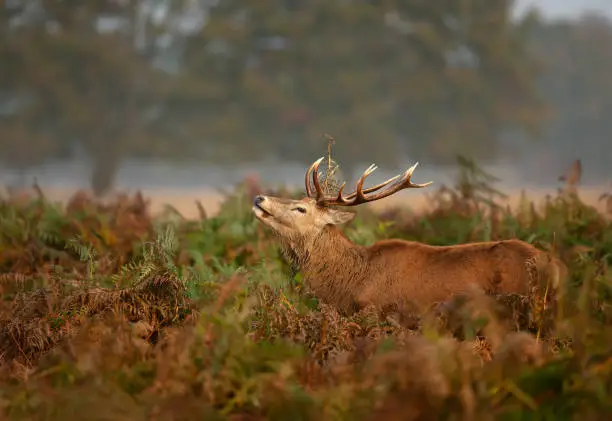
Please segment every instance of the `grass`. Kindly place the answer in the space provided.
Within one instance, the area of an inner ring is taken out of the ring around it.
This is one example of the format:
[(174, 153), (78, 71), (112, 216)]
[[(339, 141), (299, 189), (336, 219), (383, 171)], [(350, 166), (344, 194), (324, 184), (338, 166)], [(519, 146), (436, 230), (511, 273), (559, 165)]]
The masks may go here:
[[(43, 194), (26, 199), (6, 198), (0, 204), (0, 406), (4, 419), (155, 420), (487, 420), (602, 420), (612, 414), (612, 326), (611, 289), (612, 223), (607, 216), (582, 203), (576, 194), (559, 192), (539, 207), (526, 198), (517, 210), (503, 207), (503, 195), (491, 186), (496, 181), (464, 159), (458, 184), (433, 193), (430, 210), (419, 215), (401, 207), (376, 215), (364, 207), (345, 231), (355, 242), (367, 244), (382, 238), (404, 238), (438, 245), (516, 237), (557, 253), (571, 270), (571, 283), (556, 304), (535, 296), (471, 297), (465, 302), (451, 303), (446, 314), (432, 314), (411, 331), (379, 316), (370, 308), (348, 319), (310, 295), (282, 260), (273, 239), (250, 214), (252, 186), (239, 186), (227, 198), (217, 216), (186, 221), (170, 208), (166, 214), (151, 219), (144, 198), (137, 194), (104, 206), (79, 193), (64, 207), (47, 202)], [(300, 193), (274, 192), (290, 196)]]

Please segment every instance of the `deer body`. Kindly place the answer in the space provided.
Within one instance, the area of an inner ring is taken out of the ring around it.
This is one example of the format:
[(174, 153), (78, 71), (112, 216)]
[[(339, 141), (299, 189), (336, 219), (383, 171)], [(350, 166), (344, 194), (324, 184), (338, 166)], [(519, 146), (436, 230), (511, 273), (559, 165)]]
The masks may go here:
[(305, 282), (315, 295), (324, 302), (335, 306), (341, 313), (349, 315), (369, 305), (374, 305), (381, 308), (408, 307), (420, 312), (437, 303), (444, 302), (476, 285), (489, 294), (506, 293), (527, 294), (532, 286), (532, 275), (530, 268), (542, 253), (534, 247), (519, 240), (475, 243), (452, 246), (430, 246), (422, 243), (400, 240), (381, 240), (368, 247), (355, 244), (345, 237), (337, 227), (327, 227), (314, 241), (309, 249), (292, 248), (284, 251), (295, 268), (303, 273)]
[[(280, 242), (283, 253), (295, 269), (302, 272), (306, 284), (320, 300), (334, 306), (342, 313), (349, 315), (371, 304), (384, 310), (412, 310), (419, 312), (469, 290), (475, 285), (490, 294), (505, 293), (527, 294), (534, 286), (535, 276), (534, 270), (546, 255), (528, 243), (517, 240), (474, 243), (450, 246), (432, 246), (421, 243), (396, 239), (379, 241), (369, 246), (358, 245), (349, 240), (337, 226), (353, 219), (355, 214), (331, 208), (330, 205), (350, 206), (387, 196), (404, 187), (425, 187), (409, 182), (414, 166), (406, 172), (398, 185), (368, 199), (364, 194), (379, 190), (399, 177), (365, 190), (362, 186), (368, 170), (357, 184), (356, 192), (343, 198), (341, 188), (337, 198), (325, 198), (318, 183), (316, 171), (319, 159), (307, 173), (306, 189), (309, 196), (299, 201), (267, 196), (256, 196), (253, 211), (257, 219), (274, 232)], [(313, 198), (308, 179), (309, 173), (315, 169), (314, 182), (318, 197)]]

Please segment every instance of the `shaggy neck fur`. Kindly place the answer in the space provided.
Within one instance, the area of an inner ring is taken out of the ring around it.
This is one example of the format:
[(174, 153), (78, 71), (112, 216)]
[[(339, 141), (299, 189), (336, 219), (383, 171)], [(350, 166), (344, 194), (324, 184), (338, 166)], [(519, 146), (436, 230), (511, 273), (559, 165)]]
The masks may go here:
[(281, 243), (283, 252), (295, 271), (301, 271), (304, 276), (305, 282), (315, 295), (324, 302), (336, 306), (342, 313), (349, 314), (356, 310), (355, 293), (361, 290), (366, 276), (367, 254), (365, 247), (353, 243), (335, 226), (329, 225), (313, 239), (301, 238), (281, 239)]

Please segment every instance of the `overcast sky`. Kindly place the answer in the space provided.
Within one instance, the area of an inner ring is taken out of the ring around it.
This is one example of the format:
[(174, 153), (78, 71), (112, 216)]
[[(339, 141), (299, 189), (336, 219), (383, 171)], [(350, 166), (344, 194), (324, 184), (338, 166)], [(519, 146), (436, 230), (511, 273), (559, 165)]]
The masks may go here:
[(521, 13), (531, 6), (538, 6), (544, 13), (546, 17), (555, 18), (560, 18), (575, 17), (579, 15), (583, 12), (589, 10), (603, 13), (612, 19), (612, 0), (516, 0), (517, 9), (517, 13)]

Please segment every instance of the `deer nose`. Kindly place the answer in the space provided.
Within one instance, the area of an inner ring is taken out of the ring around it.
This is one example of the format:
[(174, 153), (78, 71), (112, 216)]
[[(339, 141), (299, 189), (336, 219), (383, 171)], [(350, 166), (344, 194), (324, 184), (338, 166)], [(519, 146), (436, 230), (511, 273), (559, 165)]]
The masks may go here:
[(265, 197), (261, 195), (257, 195), (254, 199), (254, 202), (253, 202), (255, 206), (259, 206), (265, 199)]

